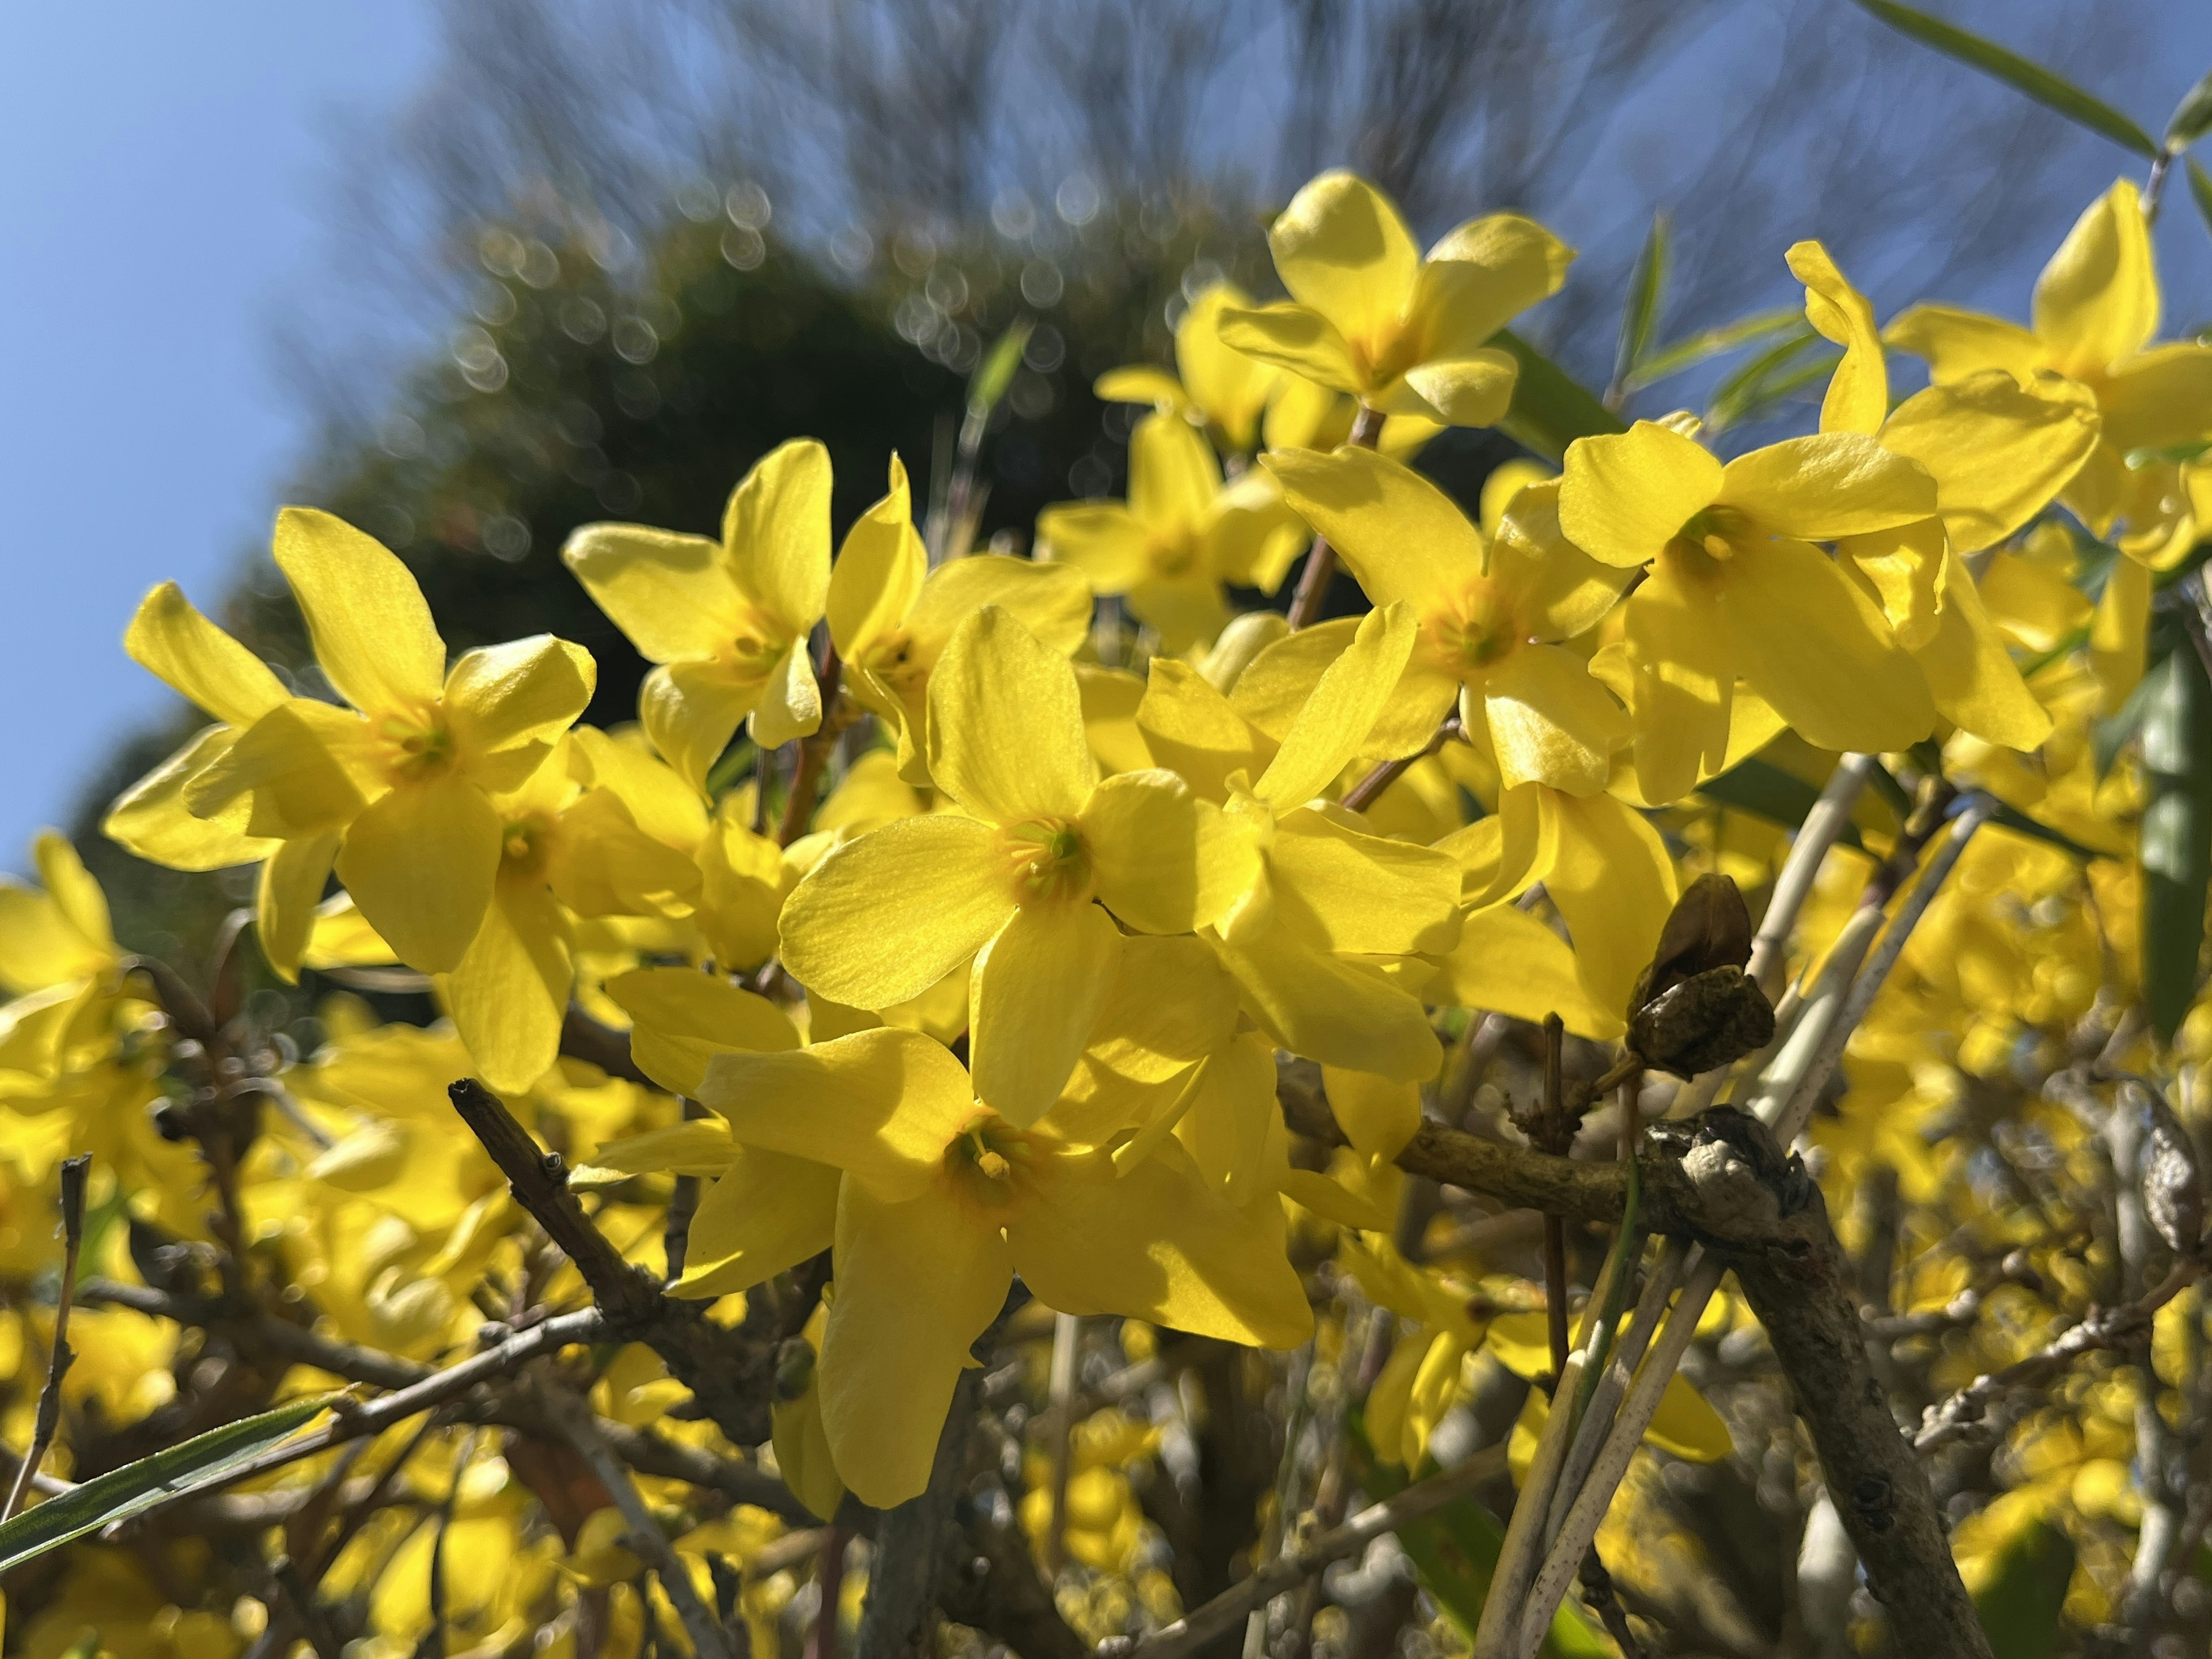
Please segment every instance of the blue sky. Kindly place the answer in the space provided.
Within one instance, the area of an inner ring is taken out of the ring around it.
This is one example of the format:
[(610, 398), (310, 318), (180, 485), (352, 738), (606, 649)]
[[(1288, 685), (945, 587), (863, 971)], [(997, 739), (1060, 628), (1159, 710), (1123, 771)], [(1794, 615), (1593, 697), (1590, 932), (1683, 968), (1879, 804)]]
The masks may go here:
[(118, 638), (140, 594), (161, 576), (174, 576), (203, 605), (217, 601), (240, 548), (261, 534), (300, 435), (298, 406), (272, 357), (270, 314), (316, 270), (325, 222), (315, 204), (341, 122), (387, 116), (429, 66), (434, 39), (428, 8), (411, 0), (228, 0), (212, 5), (159, 0), (0, 7), (0, 313), (12, 323), (0, 384), (0, 868), (24, 866), (28, 836), (68, 814), (91, 766), (110, 742), (164, 707), (169, 693), (121, 656)]

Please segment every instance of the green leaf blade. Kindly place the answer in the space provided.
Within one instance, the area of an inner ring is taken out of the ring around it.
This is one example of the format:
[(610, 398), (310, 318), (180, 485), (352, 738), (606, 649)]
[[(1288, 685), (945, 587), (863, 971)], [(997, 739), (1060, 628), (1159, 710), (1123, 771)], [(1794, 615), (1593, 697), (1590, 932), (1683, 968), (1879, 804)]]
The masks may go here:
[(2041, 65), (1922, 10), (1888, 0), (1856, 0), (1862, 8), (1893, 28), (2013, 87), (2017, 91), (2139, 155), (2155, 159), (2161, 152), (2160, 145), (2131, 118)]
[(1556, 464), (1563, 459), (1566, 447), (1576, 437), (1624, 432), (1626, 426), (1595, 396), (1548, 358), (1510, 331), (1500, 331), (1490, 343), (1514, 356), (1519, 370), (1509, 412), (1498, 424), (1500, 430), (1533, 452)]
[(324, 1395), (298, 1401), (217, 1428), (85, 1482), (0, 1524), (0, 1576), (80, 1537), (188, 1492), (216, 1484), (285, 1439), (329, 1407), (332, 1396)]
[(1623, 387), (1651, 349), (1670, 261), (1670, 222), (1665, 211), (1655, 212), (1650, 228), (1631, 275), (1617, 353), (1613, 385)]

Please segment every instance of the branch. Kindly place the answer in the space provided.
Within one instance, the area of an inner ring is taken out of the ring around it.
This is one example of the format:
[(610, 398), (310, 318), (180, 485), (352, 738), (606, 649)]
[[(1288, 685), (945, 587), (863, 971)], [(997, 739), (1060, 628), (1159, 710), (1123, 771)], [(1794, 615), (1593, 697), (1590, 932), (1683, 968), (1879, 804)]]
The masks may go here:
[(592, 1222), (567, 1186), (567, 1169), (558, 1154), (545, 1153), (495, 1095), (472, 1079), (453, 1083), (448, 1091), (455, 1108), (505, 1175), (516, 1200), (575, 1264), (617, 1339), (645, 1341), (659, 1353), (672, 1374), (690, 1389), (701, 1406), (733, 1443), (756, 1446), (769, 1437), (773, 1352), (708, 1321), (700, 1304), (666, 1297), (650, 1272), (627, 1261)]
[(970, 1507), (957, 1540), (963, 1559), (946, 1575), (939, 1593), (939, 1607), (947, 1618), (990, 1637), (1024, 1659), (1089, 1659), (1091, 1650), (1060, 1615), (1049, 1588), (1040, 1577), (1028, 1544), (1018, 1526), (998, 1526)]
[(961, 1372), (940, 1436), (927, 1486), (920, 1495), (883, 1512), (878, 1519), (866, 1600), (858, 1635), (855, 1659), (917, 1659), (931, 1651), (938, 1584), (954, 1526), (954, 1506), (965, 1480), (969, 1432), (979, 1405), (981, 1372), (971, 1367)]
[(1333, 1562), (1361, 1551), (1375, 1539), (1429, 1516), (1504, 1470), (1507, 1453), (1503, 1444), (1483, 1449), (1456, 1466), (1408, 1486), (1391, 1498), (1364, 1510), (1345, 1524), (1317, 1536), (1256, 1571), (1191, 1613), (1134, 1644), (1101, 1644), (1100, 1656), (1118, 1653), (1119, 1659), (1180, 1659), (1240, 1624), (1254, 1610), (1297, 1586)]
[[(1316, 533), (1286, 615), (1290, 630), (1296, 631), (1318, 622), (1336, 565), (1335, 551), (1324, 536)], [(1382, 413), (1361, 404), (1347, 442), (1353, 446), (1371, 449), (1376, 446), (1384, 420)]]
[(59, 1428), (63, 1380), (76, 1358), (66, 1341), (82, 1242), (87, 1177), (91, 1159), (88, 1153), (64, 1159), (60, 1172), (60, 1205), (65, 1245), (47, 1373), (38, 1401), (32, 1438), (0, 1514), (0, 1521), (18, 1513), (27, 1500), (39, 1468), (52, 1447)]

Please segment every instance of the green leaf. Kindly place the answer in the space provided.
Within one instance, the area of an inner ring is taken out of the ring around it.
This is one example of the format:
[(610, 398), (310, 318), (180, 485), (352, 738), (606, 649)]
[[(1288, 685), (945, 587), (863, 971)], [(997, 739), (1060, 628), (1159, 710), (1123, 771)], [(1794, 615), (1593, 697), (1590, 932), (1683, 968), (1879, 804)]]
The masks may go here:
[(2187, 149), (2212, 128), (2212, 72), (2209, 72), (2181, 99), (2168, 123), (2163, 143), (2168, 153), (2178, 155)]
[(1765, 383), (1795, 364), (1795, 360), (1816, 346), (1820, 337), (1801, 317), (1795, 327), (1723, 380), (1714, 390), (1708, 404), (1705, 423), (1717, 431), (1727, 428), (1764, 399)]
[[(1788, 830), (1797, 830), (1820, 796), (1820, 789), (1770, 762), (1753, 757), (1698, 787), (1697, 793), (1723, 805), (1744, 811)], [(1845, 844), (1858, 848), (1863, 845), (1856, 826), (1847, 824), (1839, 839)]]
[(2093, 757), (2096, 778), (2100, 783), (2110, 773), (2122, 751), (2141, 734), (2151, 692), (2160, 682), (2157, 674), (2149, 671), (2158, 665), (2147, 661), (2145, 676), (2140, 679), (2119, 710), (2092, 723)]
[(2145, 678), (2155, 681), (2147, 700), (2142, 732), (2141, 756), (2148, 799), (2140, 825), (2139, 853), (2142, 872), (2142, 980), (2153, 1028), (2161, 1042), (2171, 1042), (2195, 999), (2209, 883), (2212, 884), (2212, 689), (2195, 650), (2176, 647)]
[(335, 1395), (324, 1395), (298, 1401), (217, 1428), (85, 1482), (0, 1524), (0, 1575), (81, 1536), (194, 1490), (220, 1483), (229, 1474), (282, 1442), (329, 1407)]
[(1626, 427), (1600, 400), (1546, 356), (1510, 331), (1500, 331), (1490, 343), (1512, 354), (1519, 368), (1510, 411), (1499, 423), (1499, 429), (1533, 452), (1555, 463), (1561, 460), (1569, 444), (1577, 437), (1625, 431)]
[(1651, 352), (1624, 382), (1626, 389), (1635, 390), (1682, 371), (1706, 359), (1783, 331), (1802, 325), (1805, 319), (1802, 307), (1782, 307), (1750, 314), (1735, 321), (1703, 331)]
[(2212, 231), (2212, 176), (2191, 156), (2186, 159), (2186, 169), (2191, 195), (2209, 229)]
[(1631, 274), (1620, 337), (1613, 380), (1616, 386), (1626, 386), (1630, 376), (1650, 349), (1669, 264), (1669, 219), (1662, 210), (1655, 213), (1650, 231)]
[[(1471, 1495), (1460, 1498), (1430, 1516), (1400, 1528), (1396, 1535), (1422, 1583), (1465, 1637), (1472, 1640), (1502, 1549), (1505, 1528)], [(1550, 1659), (1610, 1659), (1616, 1650), (1568, 1603), (1558, 1609), (1542, 1651)], [(1355, 1407), (1347, 1412), (1346, 1432), (1358, 1475), (1358, 1486), (1377, 1502), (1394, 1496), (1408, 1484), (1401, 1470), (1376, 1461), (1366, 1437), (1361, 1412)], [(1434, 1473), (1432, 1462), (1418, 1473)]]
[(2154, 159), (2160, 154), (2160, 145), (2132, 119), (2045, 68), (1980, 37), (1918, 9), (1887, 0), (1856, 0), (1862, 8), (1898, 31), (2008, 84), (2020, 92), (2136, 153)]
[(967, 408), (969, 418), (986, 421), (1011, 384), (1035, 325), (1030, 318), (1019, 318), (1002, 333), (980, 361), (969, 383)]
[(2063, 1530), (2039, 1516), (2016, 1532), (2000, 1547), (1995, 1565), (1973, 1601), (1994, 1659), (2049, 1659), (2055, 1654), (2062, 1626), (2060, 1615), (2075, 1565), (2075, 1546)]
[(2008, 804), (1998, 803), (1990, 813), (1989, 823), (2054, 847), (2084, 862), (2111, 858), (2114, 855), (2087, 847), (2054, 828), (2032, 817)]

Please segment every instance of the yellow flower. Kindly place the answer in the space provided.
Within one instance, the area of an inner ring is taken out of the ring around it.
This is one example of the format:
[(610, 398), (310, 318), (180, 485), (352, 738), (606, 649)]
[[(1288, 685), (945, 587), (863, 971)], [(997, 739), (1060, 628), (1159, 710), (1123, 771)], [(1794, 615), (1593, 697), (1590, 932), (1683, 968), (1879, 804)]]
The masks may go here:
[(930, 773), (965, 815), (939, 814), (889, 823), (830, 853), (791, 894), (781, 925), (785, 967), (808, 989), (851, 1006), (876, 1010), (908, 1000), (975, 957), (971, 1021), (981, 1097), (1012, 1122), (1030, 1123), (1059, 1095), (1081, 1050), (1121, 945), (1117, 920), (1139, 933), (1183, 933), (1206, 920), (1199, 845), (1213, 814), (1176, 775), (1160, 771), (1126, 772), (1102, 781), (1087, 745), (1073, 670), (1005, 611), (988, 605), (959, 625), (928, 687)]
[(586, 525), (570, 536), (562, 557), (595, 600), (645, 657), (657, 664), (641, 692), (640, 718), (655, 748), (693, 785), (703, 789), (706, 775), (744, 721), (758, 746), (769, 749), (817, 730), (823, 713), (807, 643), (810, 631), (823, 615), (830, 580), (830, 465), (826, 448), (813, 440), (793, 440), (769, 453), (746, 475), (728, 498), (720, 541), (626, 524)]
[(890, 490), (848, 533), (830, 580), (826, 606), (831, 640), (844, 664), (844, 683), (858, 702), (878, 716), (896, 741), (901, 774), (915, 785), (928, 783), (921, 736), (930, 674), (959, 623), (988, 604), (1006, 610), (1042, 641), (1067, 655), (1074, 653), (1088, 635), (1093, 599), (1082, 572), (1069, 566), (989, 554), (963, 556), (929, 570), (925, 547), (911, 520), (908, 476), (896, 454), (890, 461)]
[(1163, 650), (1176, 654), (1212, 640), (1231, 617), (1224, 592), (1225, 584), (1274, 591), (1304, 544), (1300, 529), (1268, 474), (1251, 469), (1224, 487), (1218, 462), (1204, 438), (1177, 415), (1157, 412), (1139, 422), (1130, 441), (1128, 498), (1068, 503), (1045, 508), (1036, 522), (1040, 555), (1074, 565), (1101, 595), (1127, 595), (1131, 614), (1160, 633)]
[(1218, 327), (1224, 342), (1239, 350), (1360, 400), (1385, 415), (1416, 416), (1445, 424), (1487, 427), (1504, 416), (1510, 403), (1518, 368), (1512, 355), (1486, 343), (1511, 318), (1559, 290), (1574, 254), (1543, 228), (1517, 215), (1499, 214), (1468, 222), (1450, 232), (1423, 258), (1395, 208), (1372, 185), (1346, 172), (1323, 173), (1301, 190), (1269, 231), (1275, 264), (1291, 300), (1253, 309), (1225, 308)]
[(820, 1382), (823, 1422), (839, 1475), (865, 1503), (889, 1507), (923, 1491), (952, 1389), (974, 1342), (997, 1317), (1016, 1271), (1043, 1304), (1063, 1312), (1130, 1316), (1229, 1340), (1288, 1348), (1311, 1332), (1311, 1314), (1296, 1273), (1238, 1212), (1212, 1193), (1173, 1141), (1126, 1171), (1103, 1152), (1073, 1148), (1044, 1132), (1019, 1129), (979, 1103), (967, 1072), (944, 1047), (918, 1034), (887, 1028), (781, 1054), (721, 1054), (709, 1063), (699, 1097), (743, 1143), (841, 1169), (836, 1222), (836, 1285), (823, 1343)]
[(1788, 440), (1723, 463), (1674, 426), (1640, 420), (1627, 433), (1580, 438), (1569, 447), (1558, 501), (1565, 537), (1601, 563), (1650, 571), (1626, 603), (1626, 640), (1631, 672), (1634, 763), (1642, 799), (1656, 805), (1676, 799), (1726, 763), (1735, 683), (1739, 677), (1807, 740), (1830, 750), (1903, 749), (1928, 734), (1936, 716), (1923, 678), (1871, 600), (1814, 542), (1891, 529), (1935, 516), (1936, 488), (1925, 470), (1860, 433), (1838, 432)]
[(2139, 476), (2130, 473), (2130, 452), (2182, 445), (2212, 435), (2212, 348), (2191, 341), (2153, 346), (2162, 307), (2148, 223), (2136, 185), (2122, 179), (2083, 212), (2039, 277), (2033, 295), (2032, 329), (1978, 313), (1936, 305), (1915, 306), (1893, 321), (1884, 337), (1892, 346), (1924, 358), (1937, 385), (1948, 385), (1984, 368), (2004, 368), (2026, 383), (2039, 370), (2054, 372), (2091, 389), (2102, 417), (2102, 443), (2066, 489), (2065, 501), (2098, 535), (2109, 534), (2117, 519), (2140, 512)]
[(1613, 750), (1629, 737), (1629, 718), (1577, 654), (1559, 646), (1592, 628), (1613, 605), (1630, 573), (1589, 558), (1559, 535), (1555, 483), (1531, 483), (1519, 491), (1490, 544), (1444, 493), (1407, 467), (1371, 452), (1347, 447), (1330, 455), (1288, 451), (1267, 458), (1291, 503), (1331, 544), (1377, 606), (1405, 602), (1419, 618), (1419, 642), (1395, 697), (1394, 720), (1418, 745), (1457, 700), (1469, 738), (1494, 757), (1505, 787), (1535, 781), (1583, 795), (1606, 787)]

